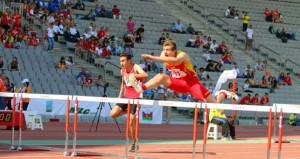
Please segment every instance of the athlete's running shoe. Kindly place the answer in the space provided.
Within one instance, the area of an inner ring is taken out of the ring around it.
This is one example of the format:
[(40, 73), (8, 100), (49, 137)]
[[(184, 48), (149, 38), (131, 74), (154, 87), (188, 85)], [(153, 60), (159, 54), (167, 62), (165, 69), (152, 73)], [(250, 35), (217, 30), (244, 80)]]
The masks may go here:
[(134, 74), (130, 74), (128, 78), (129, 80), (129, 82), (135, 90), (136, 91), (139, 93), (141, 93), (143, 91), (141, 83), (135, 78)]

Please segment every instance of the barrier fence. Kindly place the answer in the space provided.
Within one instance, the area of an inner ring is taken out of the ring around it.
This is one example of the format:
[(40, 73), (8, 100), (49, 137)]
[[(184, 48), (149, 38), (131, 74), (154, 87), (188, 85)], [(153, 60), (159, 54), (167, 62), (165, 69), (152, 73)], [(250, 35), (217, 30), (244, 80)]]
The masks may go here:
[[(128, 158), (129, 132), (130, 122), (129, 118), (130, 114), (130, 108), (132, 104), (137, 103), (137, 112), (135, 118), (137, 119), (135, 127), (136, 129), (135, 137), (137, 141), (135, 146), (136, 151), (138, 145), (139, 121), (139, 115), (140, 105), (153, 105), (158, 106), (177, 107), (194, 108), (195, 110), (193, 132), (193, 137), (192, 141), (193, 145), (192, 149), (193, 151), (192, 155), (194, 159), (196, 154), (197, 128), (197, 112), (199, 108), (204, 108), (203, 143), (203, 154), (202, 158), (205, 159), (206, 151), (206, 135), (208, 123), (208, 109), (213, 108), (227, 110), (252, 111), (264, 112), (268, 112), (268, 121), (267, 154), (267, 158), (270, 158), (271, 143), (272, 133), (272, 124), (273, 122), (274, 133), (275, 135), (276, 127), (276, 113), (280, 112), (279, 118), (278, 151), (278, 158), (281, 158), (282, 145), (283, 127), (283, 113), (300, 113), (300, 105), (279, 104), (275, 104), (272, 106), (241, 105), (227, 104), (205, 103), (188, 102), (168, 101), (147, 100), (139, 99), (110, 98), (104, 97), (95, 97), (68, 95), (37, 94), (21, 93), (0, 93), (0, 96), (5, 97), (13, 97), (12, 104), (12, 130), (11, 139), (10, 150), (15, 150), (14, 143), (14, 135), (15, 131), (14, 129), (16, 121), (14, 121), (17, 109), (17, 98), (20, 102), (19, 125), (19, 134), (18, 145), (17, 150), (22, 151), (22, 131), (23, 127), (22, 114), (22, 108), (23, 102), (19, 99), (26, 98), (35, 98), (53, 100), (66, 100), (66, 114), (65, 133), (66, 137), (65, 146), (63, 149), (53, 148), (45, 148), (52, 150), (59, 150), (64, 151), (63, 155), (65, 156), (69, 155), (68, 150), (68, 145), (70, 114), (70, 102), (71, 100), (75, 101), (74, 123), (73, 128), (73, 148), (71, 156), (77, 156), (77, 152), (89, 154), (95, 154), (125, 158)], [(127, 114), (126, 133), (125, 139), (126, 137), (125, 155), (121, 155), (104, 153), (93, 152), (83, 151), (77, 151), (76, 147), (77, 141), (77, 134), (78, 112), (78, 101), (108, 102), (115, 103), (119, 103), (128, 104)], [(135, 158), (141, 157), (135, 150)], [(274, 112), (274, 119), (272, 123), (272, 115)]]

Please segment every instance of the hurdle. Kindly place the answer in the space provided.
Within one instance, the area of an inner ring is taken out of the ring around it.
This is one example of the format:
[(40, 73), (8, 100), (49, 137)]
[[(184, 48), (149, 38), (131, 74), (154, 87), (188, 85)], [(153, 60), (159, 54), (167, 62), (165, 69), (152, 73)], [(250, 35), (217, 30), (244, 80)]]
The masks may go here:
[[(13, 100), (13, 107), (16, 108), (12, 110), (13, 116), (15, 116), (15, 112), (17, 109), (16, 103), (17, 99), (20, 101), (20, 105), (19, 122), (19, 134), (18, 145), (16, 149), (14, 146), (14, 132), (15, 122), (17, 122), (13, 120), (16, 118), (12, 118), (12, 124), (14, 125), (12, 128), (12, 134), (10, 150), (14, 150), (17, 149), (18, 151), (22, 151), (24, 147), (39, 149), (47, 150), (52, 151), (64, 151), (64, 149), (59, 148), (42, 146), (30, 145), (22, 144), (23, 137), (22, 134), (23, 122), (24, 122), (22, 118), (23, 106), (23, 101), (20, 99), (25, 98), (45, 99), (54, 100), (66, 100), (66, 102), (69, 97), (70, 99), (70, 95), (62, 95), (44, 94), (24, 93), (6, 93), (2, 92), (1, 91), (0, 96), (8, 97), (12, 97), (15, 96), (15, 98)], [(70, 113), (68, 112), (66, 112), (66, 115)]]
[[(175, 101), (160, 101), (137, 99), (110, 98), (102, 97), (75, 96), (57, 95), (37, 94), (22, 93), (18, 94), (15, 94), (15, 97), (28, 98), (53, 99), (67, 100), (67, 105), (69, 105), (70, 99), (74, 101), (84, 101), (105, 102), (116, 103), (114, 102), (129, 104), (129, 105), (135, 103), (147, 105), (160, 106), (178, 107), (195, 108), (203, 108), (203, 105), (205, 105), (205, 112), (207, 117), (208, 109), (212, 108), (230, 110), (248, 111), (269, 112), (268, 129), (267, 157), (269, 156), (271, 145), (270, 145), (272, 130), (272, 112), (280, 112), (279, 123), (279, 133), (278, 140), (279, 138), (278, 153), (278, 158), (281, 158), (282, 147), (283, 125), (283, 113), (300, 113), (300, 106), (296, 105), (282, 104), (275, 104), (272, 106), (240, 105), (224, 104), (208, 103), (183, 102)], [(125, 155), (121, 155), (105, 153), (101, 153), (85, 151), (77, 151), (76, 146), (77, 137), (73, 138), (75, 145), (73, 152), (90, 154), (94, 154), (110, 156), (124, 158)], [(207, 133), (203, 133), (203, 158), (205, 158), (206, 152), (205, 153), (206, 139), (206, 134)], [(196, 147), (195, 137), (196, 139), (195, 133), (197, 130), (194, 122), (193, 143), (192, 141), (193, 148)], [(77, 124), (78, 120), (74, 118), (74, 127), (76, 127), (74, 133), (77, 132)], [(45, 149), (52, 150), (59, 150), (64, 151), (66, 147), (64, 149), (54, 148), (49, 148), (45, 147)], [(9, 94), (5, 93), (0, 93), (0, 96), (9, 96)], [(26, 146), (22, 144), (22, 137), (19, 141), (19, 146)], [(207, 125), (208, 120), (206, 116), (204, 121)], [(68, 131), (66, 125), (66, 137)], [(204, 126), (204, 132), (206, 131), (206, 126)], [(138, 133), (136, 133), (136, 137), (138, 140)], [(37, 146), (27, 146), (30, 147), (39, 147)], [(136, 153), (135, 158), (139, 157)], [(67, 106), (66, 111), (70, 108)], [(127, 134), (128, 139), (129, 141), (129, 134)], [(77, 108), (79, 105), (77, 102)], [(69, 114), (69, 110), (66, 114)], [(137, 124), (136, 127), (140, 127)], [(273, 125), (275, 125), (275, 121)], [(22, 118), (19, 119), (22, 120)]]

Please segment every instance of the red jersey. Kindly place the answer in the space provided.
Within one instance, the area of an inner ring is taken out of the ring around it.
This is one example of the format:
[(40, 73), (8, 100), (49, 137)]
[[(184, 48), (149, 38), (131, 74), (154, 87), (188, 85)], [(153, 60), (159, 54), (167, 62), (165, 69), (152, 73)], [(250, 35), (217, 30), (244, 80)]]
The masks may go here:
[(228, 61), (229, 61), (229, 59), (228, 54), (225, 54), (225, 55), (221, 57), (221, 59), (223, 62)]
[(258, 97), (255, 97), (255, 96), (251, 98), (250, 101), (251, 104), (257, 104), (259, 101)]
[(263, 104), (269, 103), (269, 98), (265, 96), (261, 98), (260, 103), (260, 104), (265, 105)]
[[(121, 70), (121, 74), (123, 78), (124, 82), (125, 85), (123, 86), (125, 87), (124, 96), (127, 98), (142, 98), (142, 93), (140, 93), (136, 92), (134, 88), (133, 88), (129, 82), (129, 80), (125, 77), (123, 76), (126, 74), (134, 74), (135, 72), (134, 68), (135, 64), (132, 64), (130, 71), (127, 72), (125, 68), (122, 68)], [(138, 81), (142, 83), (143, 83), (144, 80), (142, 79), (137, 78)]]
[[(198, 78), (195, 71), (194, 72), (193, 66), (191, 62), (187, 62), (189, 63), (183, 63), (175, 65), (169, 64), (170, 63), (165, 63), (166, 67), (166, 68), (170, 70), (172, 74), (172, 77), (177, 78), (189, 78), (187, 79), (195, 78), (195, 76), (198, 80)], [(181, 53), (183, 53), (183, 52), (179, 50), (176, 52), (176, 56), (177, 56)]]
[(120, 9), (116, 8), (113, 8), (112, 11), (113, 15), (120, 15)]
[(105, 31), (103, 30), (99, 30), (97, 34), (98, 38), (106, 37), (105, 36)]
[(29, 42), (29, 45), (32, 46), (37, 46), (39, 42), (40, 41), (36, 38), (31, 38)]
[(267, 10), (264, 12), (265, 16), (270, 16), (271, 14), (272, 13), (268, 10)]
[(289, 85), (293, 84), (292, 83), (291, 78), (290, 76), (285, 76), (284, 78), (284, 82)]
[(17, 13), (13, 15), (13, 23), (15, 26), (19, 26), (21, 23), (21, 15), (18, 13)]
[(240, 101), (239, 104), (248, 104), (250, 101), (250, 99), (248, 95), (244, 96)]
[(1, 24), (4, 25), (9, 25), (11, 20), (11, 19), (10, 15), (6, 12), (2, 14), (1, 20)]

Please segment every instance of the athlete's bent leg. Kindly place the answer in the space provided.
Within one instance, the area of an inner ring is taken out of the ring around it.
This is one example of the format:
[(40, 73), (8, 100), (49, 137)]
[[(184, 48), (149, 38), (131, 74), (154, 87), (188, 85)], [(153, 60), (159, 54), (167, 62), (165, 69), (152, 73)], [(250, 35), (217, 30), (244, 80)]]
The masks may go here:
[(160, 73), (158, 74), (143, 85), (143, 90), (149, 89), (153, 89), (158, 87), (161, 84), (165, 86), (165, 87), (169, 87), (171, 83), (170, 77), (169, 76), (165, 74)]
[(123, 111), (122, 108), (118, 107), (120, 106), (115, 105), (110, 112), (110, 116), (113, 118), (116, 118), (125, 114), (126, 114), (126, 111)]

